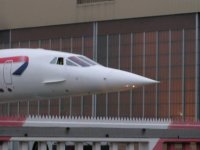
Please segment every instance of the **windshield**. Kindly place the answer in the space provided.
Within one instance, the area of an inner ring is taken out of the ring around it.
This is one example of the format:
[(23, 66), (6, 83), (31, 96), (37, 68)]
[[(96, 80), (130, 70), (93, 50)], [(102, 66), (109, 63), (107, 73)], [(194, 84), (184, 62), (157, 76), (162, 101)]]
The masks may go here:
[(90, 59), (84, 56), (71, 56), (69, 57), (68, 58), (68, 59), (75, 63), (76, 64), (77, 64), (83, 67), (94, 66), (92, 65), (97, 65), (97, 63)]
[(69, 66), (74, 66), (78, 67), (76, 66), (87, 67), (97, 65), (99, 64), (94, 61), (84, 56), (79, 55), (81, 56), (79, 56), (69, 56), (68, 58), (58, 57), (53, 58), (50, 62), (51, 64), (64, 65), (64, 61), (65, 59), (65, 64)]
[(67, 58), (79, 65), (83, 67), (91, 66), (89, 64), (83, 61), (77, 57), (76, 56), (72, 56)]

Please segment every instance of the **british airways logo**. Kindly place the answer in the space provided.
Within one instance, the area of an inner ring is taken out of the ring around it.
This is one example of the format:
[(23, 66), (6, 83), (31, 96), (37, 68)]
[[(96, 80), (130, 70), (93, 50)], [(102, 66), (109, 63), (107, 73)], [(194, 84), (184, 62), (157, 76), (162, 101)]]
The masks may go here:
[(15, 63), (19, 63), (21, 62), (24, 63), (11, 74), (15, 75), (19, 75), (17, 76), (21, 75), (22, 75), (22, 74), (26, 69), (28, 67), (29, 61), (29, 57), (27, 56), (17, 56), (13, 57), (10, 57), (0, 58), (0, 64), (2, 64), (10, 62)]

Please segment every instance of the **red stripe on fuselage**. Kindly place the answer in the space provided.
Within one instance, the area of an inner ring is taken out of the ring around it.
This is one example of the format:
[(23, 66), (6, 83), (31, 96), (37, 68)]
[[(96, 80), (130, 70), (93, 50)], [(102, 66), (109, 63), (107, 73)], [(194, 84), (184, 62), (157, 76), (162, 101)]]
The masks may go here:
[(17, 62), (28, 62), (29, 60), (28, 56), (13, 56), (15, 57), (10, 57), (0, 58), (0, 64), (4, 63), (8, 61)]

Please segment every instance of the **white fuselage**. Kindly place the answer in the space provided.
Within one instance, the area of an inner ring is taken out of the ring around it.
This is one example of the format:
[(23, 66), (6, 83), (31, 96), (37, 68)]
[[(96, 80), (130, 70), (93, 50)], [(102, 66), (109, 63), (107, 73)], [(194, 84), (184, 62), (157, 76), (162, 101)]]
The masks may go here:
[(115, 69), (105, 67), (89, 60), (80, 55), (69, 53), (38, 49), (9, 49), (7, 50), (0, 50), (0, 101), (21, 100), (27, 99), (28, 100), (38, 98), (44, 98), (59, 97), (71, 95), (84, 95), (93, 93), (97, 93), (115, 91), (126, 90), (136, 86), (139, 86), (151, 83), (156, 83), (156, 81), (131, 73)]

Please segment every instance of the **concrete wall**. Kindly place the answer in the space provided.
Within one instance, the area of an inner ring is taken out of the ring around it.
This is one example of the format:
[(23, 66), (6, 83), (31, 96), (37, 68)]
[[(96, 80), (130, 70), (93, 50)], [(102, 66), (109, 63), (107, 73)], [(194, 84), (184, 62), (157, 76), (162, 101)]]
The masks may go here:
[(90, 4), (77, 4), (77, 0), (33, 0), (35, 1), (27, 0), (19, 0), (15, 1), (11, 0), (0, 0), (0, 30), (21, 28), (54, 25), (66, 24), (70, 24), (82, 22), (100, 21), (107, 20), (111, 20), (129, 18), (134, 18), (152, 16), (156, 16), (174, 14), (189, 13), (196, 12), (200, 12), (200, 0), (150, 0), (115, 0), (107, 2), (94, 3)]

